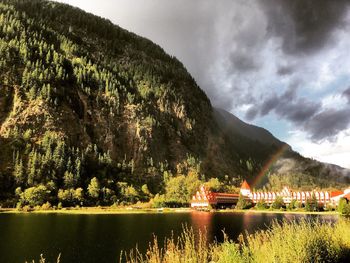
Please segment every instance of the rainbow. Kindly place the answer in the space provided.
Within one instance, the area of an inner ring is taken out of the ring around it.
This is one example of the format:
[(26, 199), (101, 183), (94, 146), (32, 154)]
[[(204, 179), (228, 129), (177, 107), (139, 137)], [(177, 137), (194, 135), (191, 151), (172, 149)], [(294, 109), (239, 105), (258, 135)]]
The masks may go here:
[(257, 176), (252, 183), (252, 187), (253, 187), (258, 184), (271, 167), (280, 157), (288, 148), (289, 150), (289, 146), (288, 144), (284, 144), (277, 152), (272, 155), (272, 156), (264, 165)]

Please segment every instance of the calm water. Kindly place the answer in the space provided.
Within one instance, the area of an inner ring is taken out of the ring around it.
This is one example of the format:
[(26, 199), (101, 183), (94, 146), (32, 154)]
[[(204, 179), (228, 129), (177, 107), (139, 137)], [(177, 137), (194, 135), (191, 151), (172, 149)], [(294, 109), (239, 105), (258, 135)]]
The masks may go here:
[[(285, 219), (316, 218), (316, 216), (281, 214), (254, 214), (193, 212), (189, 213), (161, 214), (95, 215), (34, 214), (0, 214), (0, 262), (8, 263), (29, 261), (38, 258), (42, 252), (51, 263), (61, 253), (61, 262), (118, 262), (120, 251), (135, 248), (136, 244), (141, 251), (145, 251), (154, 234), (161, 239), (171, 236), (172, 230), (175, 236), (181, 232), (184, 223), (196, 229), (207, 230), (207, 235), (210, 240), (216, 239), (220, 242), (223, 237), (222, 232), (223, 228), (231, 239), (236, 239), (240, 233), (244, 231), (253, 232), (258, 229), (265, 228), (271, 224), (274, 219), (280, 220)], [(337, 221), (337, 216), (319, 216), (322, 220), (331, 221)]]

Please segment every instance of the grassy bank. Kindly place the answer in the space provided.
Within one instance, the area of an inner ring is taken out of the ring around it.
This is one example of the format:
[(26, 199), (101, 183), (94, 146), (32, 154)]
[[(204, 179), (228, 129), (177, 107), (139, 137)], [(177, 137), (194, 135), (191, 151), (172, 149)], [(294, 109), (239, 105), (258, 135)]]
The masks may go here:
[(44, 213), (71, 214), (126, 214), (130, 214), (153, 213), (183, 213), (193, 211), (188, 208), (166, 208), (162, 209), (150, 208), (143, 208), (141, 209), (129, 207), (80, 207), (78, 208), (73, 208), (51, 209), (34, 209), (29, 211), (25, 211), (19, 210), (14, 208), (0, 209), (0, 213), (9, 213), (13, 214), (24, 213), (33, 213), (37, 214)]
[[(29, 210), (19, 210), (15, 208), (0, 208), (0, 213), (48, 213), (71, 214), (120, 214), (143, 213), (171, 213), (188, 212), (195, 211), (190, 208), (147, 208), (123, 207), (103, 206), (101, 207), (73, 207), (57, 209), (50, 208), (52, 209), (33, 208)], [(336, 211), (319, 211), (311, 212), (300, 209), (301, 210), (285, 210), (269, 209), (263, 210), (247, 209), (243, 210), (235, 209), (225, 209), (223, 210), (212, 210), (206, 212), (223, 213), (257, 213), (290, 214), (297, 214), (332, 215), (336, 215), (340, 214)]]
[[(69, 214), (127, 214), (166, 213), (185, 213), (195, 211), (190, 208), (159, 208), (161, 209), (153, 208), (144, 208), (122, 207), (109, 207), (76, 207), (57, 209), (39, 209), (23, 210), (19, 210), (15, 208), (0, 208), (0, 214), (3, 213), (19, 214), (20, 213), (46, 213)], [(336, 211), (321, 211), (311, 212), (303, 210), (294, 210), (290, 211), (288, 210), (284, 211), (278, 210), (257, 210), (251, 209), (247, 210), (229, 209), (219, 210), (206, 211), (209, 213), (256, 213), (289, 214), (302, 214), (325, 215), (336, 215), (340, 214)]]
[(240, 263), (259, 262), (278, 262), (282, 263), (307, 262), (348, 262), (350, 255), (350, 220), (342, 219), (334, 224), (309, 221), (274, 223), (270, 229), (256, 232), (255, 234), (240, 236), (237, 242), (227, 240), (221, 244), (215, 243), (209, 245), (204, 234), (199, 233), (198, 239), (192, 230), (185, 229), (180, 238), (176, 241), (172, 238), (165, 241), (164, 245), (159, 245), (156, 238), (145, 255), (140, 254), (136, 250), (122, 256), (122, 260), (132, 263), (150, 262), (151, 263), (184, 263), (191, 262), (202, 263), (211, 262), (222, 263), (235, 262)]
[(226, 213), (265, 213), (270, 214), (268, 213), (277, 214), (304, 214), (309, 215), (307, 214), (320, 215), (338, 215), (340, 214), (336, 211), (307, 211), (302, 209), (298, 210), (288, 210), (268, 209), (262, 210), (250, 209), (227, 209), (223, 210), (218, 210), (215, 212)]

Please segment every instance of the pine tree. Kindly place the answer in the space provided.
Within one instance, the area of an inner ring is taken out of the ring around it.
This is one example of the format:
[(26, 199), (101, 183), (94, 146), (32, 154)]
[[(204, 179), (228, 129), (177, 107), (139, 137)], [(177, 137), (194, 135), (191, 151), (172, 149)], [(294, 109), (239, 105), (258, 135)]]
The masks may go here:
[(17, 184), (20, 185), (24, 183), (24, 173), (23, 162), (21, 158), (20, 160), (18, 155), (17, 155), (14, 169), (13, 174), (14, 177)]

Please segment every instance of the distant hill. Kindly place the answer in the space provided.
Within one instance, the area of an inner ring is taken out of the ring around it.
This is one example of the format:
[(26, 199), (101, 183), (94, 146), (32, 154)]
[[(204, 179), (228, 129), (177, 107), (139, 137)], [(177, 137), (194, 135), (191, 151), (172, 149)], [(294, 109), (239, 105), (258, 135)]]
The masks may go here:
[[(117, 182), (124, 182), (140, 187), (146, 183), (152, 193), (164, 191), (164, 179), (178, 174), (187, 174), (188, 170), (195, 169), (203, 178), (217, 177), (227, 183), (239, 183), (244, 177), (252, 181), (271, 157), (285, 145), (266, 130), (243, 122), (228, 112), (213, 108), (205, 93), (201, 90), (181, 62), (165, 53), (162, 48), (148, 40), (114, 25), (109, 21), (64, 4), (40, 0), (5, 0), (0, 3), (0, 177), (0, 200), (14, 197), (16, 187), (23, 189), (42, 184), (49, 185), (55, 191), (80, 187), (86, 190), (93, 177), (99, 178), (101, 188), (116, 191)], [(287, 147), (282, 159), (288, 158), (294, 160), (306, 178), (310, 176), (317, 179), (322, 169), (322, 178), (335, 183), (341, 182), (344, 174), (338, 169), (327, 169), (325, 165), (302, 157)], [(311, 163), (318, 165), (311, 169), (305, 167)]]

